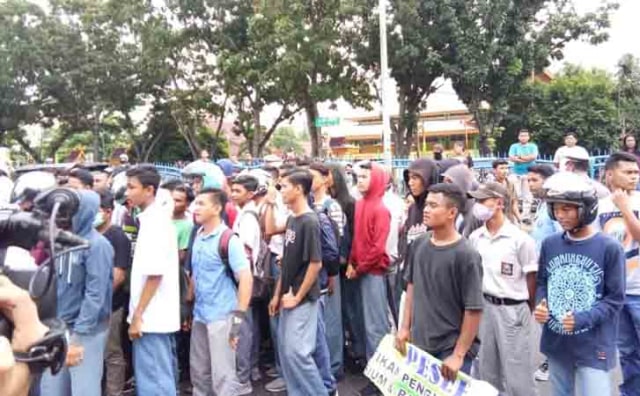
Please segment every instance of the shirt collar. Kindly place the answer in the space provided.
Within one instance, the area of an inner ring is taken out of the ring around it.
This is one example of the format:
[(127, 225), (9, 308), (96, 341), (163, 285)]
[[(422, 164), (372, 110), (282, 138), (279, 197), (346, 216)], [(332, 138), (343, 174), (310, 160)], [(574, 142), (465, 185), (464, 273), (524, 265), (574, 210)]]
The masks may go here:
[(511, 221), (505, 218), (504, 222), (500, 229), (499, 229), (495, 235), (491, 235), (486, 226), (486, 223), (481, 226), (480, 231), (481, 236), (491, 239), (502, 237), (506, 237), (508, 238), (514, 235), (514, 229), (518, 229)]
[(197, 236), (202, 238), (203, 239), (207, 239), (216, 236), (226, 229), (227, 228), (229, 228), (222, 222), (208, 234), (205, 234), (202, 226), (199, 227), (197, 232)]

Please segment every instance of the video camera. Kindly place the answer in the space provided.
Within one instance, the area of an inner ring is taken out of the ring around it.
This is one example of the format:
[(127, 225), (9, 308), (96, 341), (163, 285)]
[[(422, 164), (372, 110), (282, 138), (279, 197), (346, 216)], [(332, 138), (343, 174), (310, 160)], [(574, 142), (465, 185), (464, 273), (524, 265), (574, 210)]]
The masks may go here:
[[(55, 259), (70, 252), (89, 248), (89, 242), (60, 228), (71, 229), (72, 219), (79, 207), (79, 196), (75, 191), (67, 188), (54, 188), (42, 192), (35, 197), (32, 212), (21, 212), (15, 207), (0, 208), (0, 273), (8, 277), (13, 283), (29, 292), (37, 307), (40, 320), (51, 328), (44, 338), (37, 343), (26, 353), (14, 353), (16, 361), (28, 363), (32, 373), (38, 373), (49, 367), (54, 375), (64, 364), (67, 348), (67, 332), (64, 323), (56, 319), (56, 300), (57, 291), (55, 285), (56, 278)], [(4, 264), (8, 246), (15, 246), (27, 249), (33, 248), (40, 240), (48, 244), (49, 256), (38, 268), (28, 269), (12, 269)], [(13, 324), (0, 314), (0, 335), (10, 339), (13, 331)]]

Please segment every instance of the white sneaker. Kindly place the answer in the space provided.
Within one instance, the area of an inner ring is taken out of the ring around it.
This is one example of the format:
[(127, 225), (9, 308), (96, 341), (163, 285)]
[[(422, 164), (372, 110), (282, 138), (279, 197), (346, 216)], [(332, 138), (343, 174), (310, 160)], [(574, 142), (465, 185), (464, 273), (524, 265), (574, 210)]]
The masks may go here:
[(545, 382), (549, 380), (549, 372), (548, 361), (545, 360), (539, 367), (536, 371), (534, 375), (535, 380)]
[(266, 376), (270, 378), (274, 378), (274, 379), (279, 377), (279, 374), (275, 367), (271, 367), (265, 372)]
[(250, 381), (248, 381), (245, 383), (240, 384), (240, 386), (238, 390), (238, 395), (249, 395), (253, 392), (252, 385)]
[(278, 377), (265, 385), (265, 390), (268, 392), (273, 393), (282, 392), (286, 390), (286, 384), (283, 378), (282, 377)]

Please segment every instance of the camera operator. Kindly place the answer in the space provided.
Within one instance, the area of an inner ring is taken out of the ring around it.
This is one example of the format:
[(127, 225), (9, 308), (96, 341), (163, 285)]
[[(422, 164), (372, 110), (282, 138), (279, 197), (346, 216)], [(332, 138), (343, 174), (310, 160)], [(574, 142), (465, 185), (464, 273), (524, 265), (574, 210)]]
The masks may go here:
[(14, 329), (11, 343), (5, 338), (0, 336), (0, 395), (7, 396), (18, 396), (26, 395), (29, 388), (30, 372), (27, 363), (15, 363), (13, 352), (26, 352), (30, 346), (42, 338), (49, 329), (41, 323), (38, 317), (37, 307), (30, 297), (27, 291), (16, 286), (5, 276), (0, 276), (0, 310), (5, 317), (13, 323)]

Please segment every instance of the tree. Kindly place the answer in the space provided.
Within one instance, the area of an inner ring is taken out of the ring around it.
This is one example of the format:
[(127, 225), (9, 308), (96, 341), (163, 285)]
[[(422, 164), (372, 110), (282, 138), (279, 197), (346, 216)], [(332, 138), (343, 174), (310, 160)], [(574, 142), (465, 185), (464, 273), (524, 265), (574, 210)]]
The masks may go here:
[(552, 59), (562, 59), (565, 45), (570, 41), (584, 39), (596, 44), (606, 40), (609, 23), (609, 12), (617, 8), (616, 4), (604, 3), (598, 11), (581, 16), (577, 14), (571, 1), (563, 0), (478, 0), (473, 2), (451, 1), (451, 6), (440, 22), (447, 26), (450, 43), (448, 47), (451, 63), (445, 74), (452, 80), (455, 90), (474, 116), (479, 128), (481, 151), (485, 154), (489, 153), (488, 140), (509, 110), (509, 100), (532, 75), (543, 70)]
[(640, 60), (630, 54), (626, 54), (618, 61), (617, 82), (617, 96), (616, 100), (618, 106), (620, 129), (621, 134), (632, 131), (636, 133), (640, 130)]
[[(397, 98), (399, 105), (399, 120), (392, 124), (393, 139), (395, 155), (401, 157), (408, 157), (414, 144), (418, 127), (419, 113), (426, 108), (427, 97), (439, 88), (436, 82), (445, 72), (448, 41), (442, 22), (442, 16), (448, 12), (449, 2), (441, 0), (391, 0), (388, 15), (391, 15), (388, 28), (388, 58), (391, 77), (395, 80), (397, 87)], [(365, 1), (361, 8), (362, 22), (355, 27), (352, 37), (352, 44), (356, 49), (358, 63), (375, 76), (380, 78), (380, 66), (379, 17), (370, 11), (376, 9), (377, 1)]]
[[(504, 138), (500, 140), (500, 149), (506, 152), (510, 143), (516, 142), (517, 130), (521, 127), (526, 127), (533, 131), (533, 138), (542, 153), (552, 155), (556, 148), (563, 145), (564, 131), (574, 127), (578, 132), (580, 144), (590, 150), (600, 150), (615, 147), (618, 141), (618, 120), (616, 104), (616, 84), (611, 75), (601, 70), (586, 70), (576, 66), (568, 65), (549, 83), (537, 82), (526, 84), (522, 95), (510, 104), (510, 111), (504, 119), (506, 130)], [(526, 119), (520, 116), (526, 113)]]
[(304, 154), (304, 150), (302, 146), (301, 142), (307, 140), (308, 142), (308, 137), (305, 135), (298, 135), (293, 127), (279, 127), (273, 135), (269, 143), (270, 148), (279, 150), (282, 152), (289, 152), (293, 151), (296, 155), (300, 155)]

